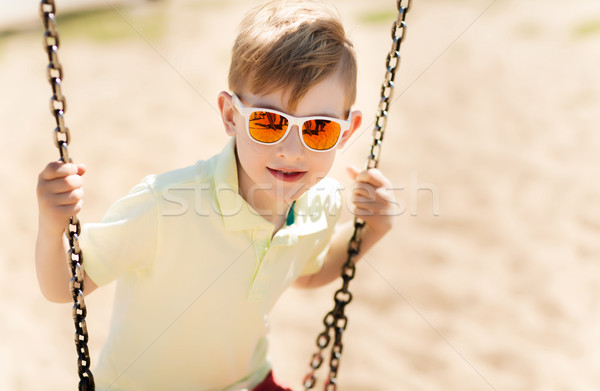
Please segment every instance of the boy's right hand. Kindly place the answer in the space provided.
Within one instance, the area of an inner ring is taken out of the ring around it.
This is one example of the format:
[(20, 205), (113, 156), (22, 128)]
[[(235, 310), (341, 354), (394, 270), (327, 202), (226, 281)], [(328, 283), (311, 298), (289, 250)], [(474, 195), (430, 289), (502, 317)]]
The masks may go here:
[(50, 162), (38, 176), (37, 192), (39, 211), (39, 218), (40, 230), (50, 233), (62, 233), (69, 222), (69, 218), (77, 213), (82, 209), (83, 199), (83, 183), (82, 176), (86, 171), (84, 164), (78, 164), (58, 162)]

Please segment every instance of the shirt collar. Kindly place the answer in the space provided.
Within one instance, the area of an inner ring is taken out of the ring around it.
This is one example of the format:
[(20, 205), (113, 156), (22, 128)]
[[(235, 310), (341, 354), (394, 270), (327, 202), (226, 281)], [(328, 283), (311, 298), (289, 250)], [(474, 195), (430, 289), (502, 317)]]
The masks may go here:
[(215, 199), (227, 230), (232, 231), (236, 231), (247, 230), (258, 227), (272, 231), (274, 227), (271, 223), (267, 221), (251, 206), (247, 203), (239, 193), (237, 170), (235, 148), (235, 138), (232, 138), (226, 145), (220, 154), (217, 155), (214, 169)]

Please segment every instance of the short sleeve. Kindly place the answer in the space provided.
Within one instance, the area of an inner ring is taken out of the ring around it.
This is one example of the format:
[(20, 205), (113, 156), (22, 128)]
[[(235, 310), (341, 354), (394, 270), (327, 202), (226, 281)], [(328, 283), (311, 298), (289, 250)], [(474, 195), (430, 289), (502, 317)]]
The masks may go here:
[(129, 194), (112, 205), (108, 210), (100, 223), (85, 224), (80, 235), (80, 244), (83, 255), (83, 267), (87, 275), (98, 285), (104, 285), (114, 280), (127, 271), (146, 268), (152, 265), (154, 259), (156, 244), (157, 221), (155, 201), (152, 190), (147, 183), (143, 182), (131, 190)]
[(335, 227), (341, 214), (342, 199), (341, 192), (341, 188), (336, 181), (330, 180), (327, 184), (326, 191), (321, 191), (313, 202), (317, 205), (320, 205), (326, 222), (326, 228), (320, 232), (320, 236), (317, 242), (312, 256), (306, 264), (301, 274), (303, 276), (314, 274), (320, 271), (325, 261), (329, 249), (332, 236), (335, 231)]
[(320, 271), (323, 265), (328, 251), (330, 247), (329, 243), (327, 243), (323, 250), (315, 256), (309, 260), (301, 274), (303, 276), (315, 274)]

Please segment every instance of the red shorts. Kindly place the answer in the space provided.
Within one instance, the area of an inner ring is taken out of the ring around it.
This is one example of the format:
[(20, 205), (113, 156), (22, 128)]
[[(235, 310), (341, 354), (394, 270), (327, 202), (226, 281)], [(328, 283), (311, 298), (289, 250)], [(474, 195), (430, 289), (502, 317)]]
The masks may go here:
[(252, 390), (255, 391), (292, 391), (291, 389), (284, 387), (281, 386), (276, 383), (274, 379), (272, 371), (271, 371), (262, 383), (260, 383), (257, 387)]

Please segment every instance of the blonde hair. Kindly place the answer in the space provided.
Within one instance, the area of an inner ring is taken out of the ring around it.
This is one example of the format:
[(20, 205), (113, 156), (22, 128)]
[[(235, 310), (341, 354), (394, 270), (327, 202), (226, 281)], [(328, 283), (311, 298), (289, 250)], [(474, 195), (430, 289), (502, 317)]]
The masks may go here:
[(347, 37), (342, 22), (334, 9), (316, 1), (278, 0), (253, 9), (246, 16), (240, 26), (240, 31), (234, 44), (229, 72), (229, 89), (238, 94), (245, 89), (254, 94), (267, 94), (280, 89), (285, 89), (289, 94), (287, 108), (293, 110), (311, 87), (339, 70), (341, 79), (346, 87), (346, 105), (345, 109), (349, 110), (356, 98), (356, 85), (357, 71), (356, 56), (351, 42)]

